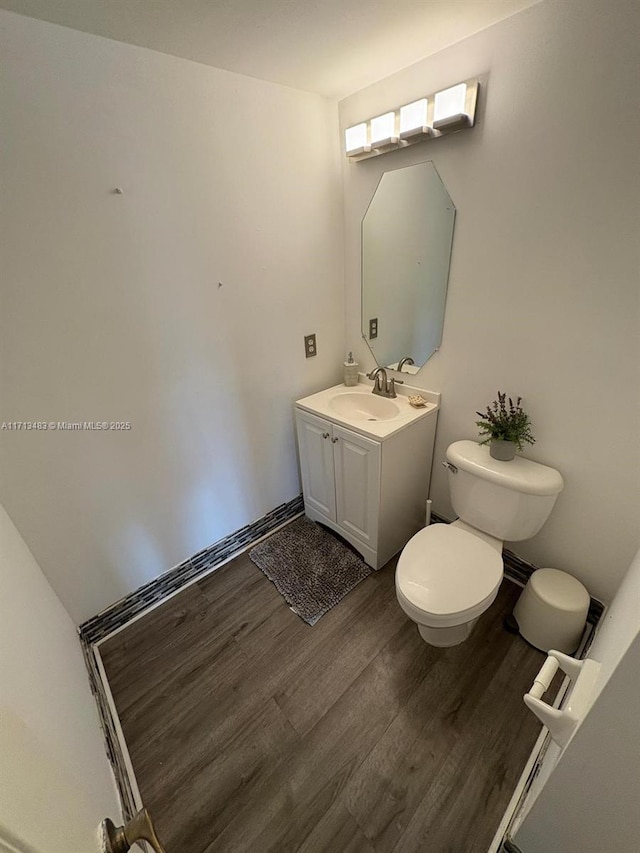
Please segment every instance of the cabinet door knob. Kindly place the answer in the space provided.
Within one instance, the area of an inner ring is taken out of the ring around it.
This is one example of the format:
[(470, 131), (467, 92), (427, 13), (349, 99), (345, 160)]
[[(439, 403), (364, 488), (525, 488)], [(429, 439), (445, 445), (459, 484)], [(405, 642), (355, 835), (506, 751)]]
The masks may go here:
[(325, 439), (329, 438), (329, 433), (327, 432), (323, 432), (322, 435), (323, 439)]
[(332, 443), (336, 443), (338, 442), (338, 438), (333, 438), (331, 439)]

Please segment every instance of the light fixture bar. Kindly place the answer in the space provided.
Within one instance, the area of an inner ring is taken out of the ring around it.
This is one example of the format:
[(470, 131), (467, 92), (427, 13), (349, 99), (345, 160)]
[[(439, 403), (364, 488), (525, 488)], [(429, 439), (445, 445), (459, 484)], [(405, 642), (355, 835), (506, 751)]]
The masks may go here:
[(429, 139), (474, 126), (479, 83), (476, 77), (426, 96), (346, 129), (345, 134), (345, 152), (348, 157), (357, 161), (410, 145)]

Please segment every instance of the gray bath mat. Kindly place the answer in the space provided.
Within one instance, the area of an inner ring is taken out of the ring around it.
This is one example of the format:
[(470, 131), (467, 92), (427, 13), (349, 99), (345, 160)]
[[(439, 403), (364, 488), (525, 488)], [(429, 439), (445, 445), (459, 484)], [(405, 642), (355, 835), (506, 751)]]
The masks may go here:
[(336, 537), (305, 517), (301, 517), (261, 542), (249, 552), (250, 558), (274, 584), (292, 610), (311, 626), (361, 581), (373, 571), (367, 564)]

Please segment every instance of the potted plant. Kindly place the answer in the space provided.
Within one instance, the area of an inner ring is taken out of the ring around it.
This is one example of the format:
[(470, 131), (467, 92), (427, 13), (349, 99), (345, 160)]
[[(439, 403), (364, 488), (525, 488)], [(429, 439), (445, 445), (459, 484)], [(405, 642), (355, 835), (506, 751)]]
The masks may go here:
[(522, 452), (524, 444), (534, 444), (535, 440), (531, 431), (531, 423), (529, 417), (520, 405), (522, 398), (518, 397), (514, 405), (512, 398), (507, 398), (505, 393), (498, 391), (498, 399), (493, 401), (487, 408), (485, 413), (475, 412), (481, 419), (475, 423), (480, 429), (480, 434), (485, 438), (479, 443), (484, 444), (490, 443), (490, 454), (493, 458), (504, 461), (509, 461), (513, 459), (517, 450)]

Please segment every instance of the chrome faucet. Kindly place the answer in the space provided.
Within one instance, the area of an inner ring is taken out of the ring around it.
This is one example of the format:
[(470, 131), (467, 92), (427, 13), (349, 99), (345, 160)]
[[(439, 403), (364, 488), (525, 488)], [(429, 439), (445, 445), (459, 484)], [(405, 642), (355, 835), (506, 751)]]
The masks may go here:
[(397, 368), (397, 372), (402, 372), (402, 368), (405, 364), (409, 364), (414, 365), (415, 363), (412, 357), (408, 356), (407, 357), (403, 357), (399, 362)]
[(373, 394), (389, 398), (397, 398), (395, 384), (404, 384), (402, 380), (388, 379), (385, 368), (381, 367), (376, 367), (371, 373), (367, 374), (368, 378), (374, 381), (374, 386), (372, 390)]
[(387, 374), (385, 368), (381, 367), (377, 367), (368, 374), (368, 378), (374, 381), (374, 387), (372, 393), (383, 396), (387, 385)]

